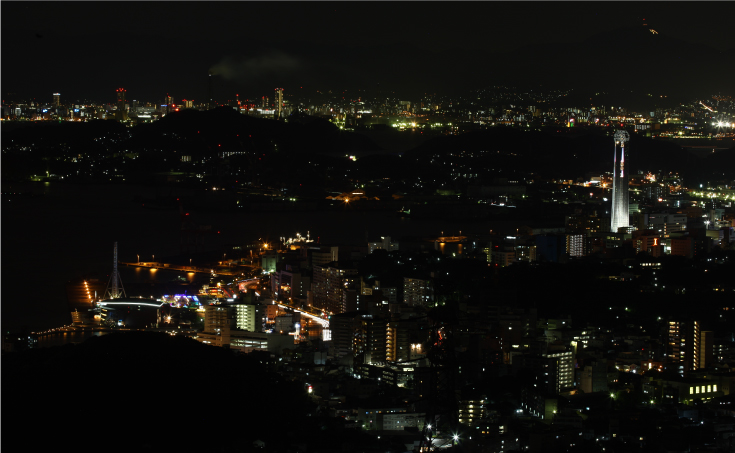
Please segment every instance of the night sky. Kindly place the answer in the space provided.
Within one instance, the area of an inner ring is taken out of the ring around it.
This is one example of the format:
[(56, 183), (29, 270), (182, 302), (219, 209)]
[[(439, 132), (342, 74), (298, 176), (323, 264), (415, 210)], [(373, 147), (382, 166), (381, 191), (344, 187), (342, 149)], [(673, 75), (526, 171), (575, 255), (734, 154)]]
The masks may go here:
[[(349, 97), (362, 89), (368, 95), (392, 93), (406, 97), (425, 93), (454, 94), (496, 84), (511, 84), (522, 87), (596, 80), (601, 84), (610, 83), (613, 63), (633, 56), (636, 66), (641, 52), (656, 54), (689, 45), (682, 54), (666, 54), (666, 59), (679, 59), (671, 68), (696, 67), (697, 73), (715, 71), (712, 90), (720, 92), (735, 49), (735, 5), (731, 2), (698, 3), (682, 2), (568, 2), (456, 3), (330, 2), (324, 3), (250, 2), (2, 2), (2, 98), (50, 100), (53, 92), (62, 92), (62, 99), (113, 102), (116, 87), (126, 87), (129, 99), (157, 101), (169, 93), (176, 99), (206, 99), (208, 72), (214, 72), (214, 98), (223, 101), (239, 93), (242, 98), (259, 98), (281, 85), (288, 92), (347, 91)], [(657, 42), (638, 46), (635, 37), (626, 40), (614, 34), (621, 29), (642, 26), (644, 20), (659, 33)], [(671, 77), (657, 63), (648, 71), (652, 81)], [(713, 61), (697, 61), (698, 48)], [(587, 42), (587, 50), (577, 54), (577, 50)], [(638, 78), (634, 67), (627, 73)]]

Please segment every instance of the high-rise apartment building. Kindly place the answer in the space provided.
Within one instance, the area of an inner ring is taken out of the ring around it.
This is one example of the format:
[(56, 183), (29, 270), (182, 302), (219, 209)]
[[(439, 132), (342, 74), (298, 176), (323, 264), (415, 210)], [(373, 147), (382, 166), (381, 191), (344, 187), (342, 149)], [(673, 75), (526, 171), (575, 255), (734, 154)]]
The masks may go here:
[(60, 93), (53, 93), (53, 103), (56, 108), (60, 107)]
[(313, 268), (313, 281), (312, 286), (313, 306), (322, 310), (328, 313), (342, 313), (348, 311), (345, 302), (345, 294), (347, 290), (354, 289), (358, 282), (357, 270), (343, 266), (336, 262), (332, 262), (325, 265), (315, 265)]
[(576, 257), (582, 257), (586, 255), (586, 234), (583, 233), (579, 234), (566, 234), (566, 252), (569, 256)]
[(238, 304), (234, 305), (236, 313), (236, 324), (238, 329), (254, 332), (258, 332), (262, 330), (262, 320), (258, 320), (256, 317), (256, 305), (252, 304)]
[(388, 330), (384, 319), (370, 315), (361, 315), (359, 328), (354, 332), (353, 349), (356, 363), (375, 364), (385, 363), (387, 355), (387, 336)]
[(666, 349), (666, 361), (673, 364), (679, 374), (686, 377), (690, 371), (700, 368), (701, 363), (701, 336), (700, 325), (698, 321), (669, 321), (668, 326), (668, 343)]
[(275, 99), (277, 104), (276, 107), (275, 112), (277, 120), (278, 119), (282, 118), (283, 112), (283, 88), (276, 88), (275, 91)]
[(409, 321), (401, 320), (392, 320), (386, 323), (386, 360), (390, 362), (400, 362), (410, 360), (411, 354), (411, 349), (410, 334), (413, 323)]
[(425, 307), (432, 306), (434, 301), (434, 294), (433, 287), (430, 280), (404, 277), (404, 303), (410, 306), (423, 306)]
[(536, 374), (536, 380), (535, 385), (536, 389), (549, 395), (555, 395), (574, 386), (574, 360), (573, 351), (569, 350), (563, 350), (559, 351), (549, 351), (539, 354), (525, 354), (518, 359), (522, 361), (522, 366), (531, 370)]
[(629, 227), (629, 205), (628, 182), (627, 174), (625, 172), (625, 144), (629, 139), (629, 134), (623, 130), (617, 130), (614, 135), (614, 161), (611, 218), (611, 232), (616, 233), (620, 227)]
[(332, 332), (332, 339), (333, 353), (334, 357), (341, 357), (354, 354), (355, 348), (355, 343), (357, 340), (357, 333), (360, 329), (362, 317), (358, 312), (352, 312), (333, 315), (330, 319), (330, 328)]

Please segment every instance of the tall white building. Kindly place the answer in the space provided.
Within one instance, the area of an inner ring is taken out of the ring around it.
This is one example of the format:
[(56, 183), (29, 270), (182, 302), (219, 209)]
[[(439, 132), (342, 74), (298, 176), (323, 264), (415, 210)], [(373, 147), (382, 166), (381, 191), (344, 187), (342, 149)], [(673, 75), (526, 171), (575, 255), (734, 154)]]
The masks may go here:
[(614, 156), (613, 186), (612, 193), (611, 232), (617, 233), (619, 228), (629, 226), (629, 205), (628, 182), (627, 174), (625, 172), (625, 143), (629, 140), (629, 136), (627, 132), (623, 130), (617, 130), (614, 135), (614, 141), (615, 143)]

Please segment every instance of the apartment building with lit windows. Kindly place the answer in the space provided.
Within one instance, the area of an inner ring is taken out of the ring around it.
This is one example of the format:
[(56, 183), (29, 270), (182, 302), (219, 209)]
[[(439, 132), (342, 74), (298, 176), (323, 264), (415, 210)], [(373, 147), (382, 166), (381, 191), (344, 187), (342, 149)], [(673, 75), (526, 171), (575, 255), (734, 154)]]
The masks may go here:
[(481, 420), (485, 417), (487, 400), (483, 395), (472, 399), (461, 399), (459, 402), (459, 423), (472, 427), (478, 426)]
[(426, 279), (410, 278), (406, 277), (404, 280), (403, 291), (404, 289), (404, 303), (410, 306), (432, 306), (434, 302), (434, 295), (433, 286), (430, 280)]
[(714, 357), (713, 347), (714, 337), (712, 331), (702, 331), (699, 321), (668, 321), (668, 341), (666, 349), (666, 362), (675, 368), (681, 376), (687, 377), (691, 371), (705, 368), (713, 361)]

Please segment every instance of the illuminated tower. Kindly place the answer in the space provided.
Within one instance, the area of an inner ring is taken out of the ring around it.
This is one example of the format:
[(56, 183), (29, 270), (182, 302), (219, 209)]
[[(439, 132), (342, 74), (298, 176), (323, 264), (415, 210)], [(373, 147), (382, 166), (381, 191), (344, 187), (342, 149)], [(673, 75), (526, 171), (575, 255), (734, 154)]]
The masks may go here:
[(126, 94), (126, 90), (122, 88), (116, 89), (117, 99), (117, 108), (116, 117), (119, 121), (123, 121), (127, 119), (127, 113), (125, 107), (126, 100), (125, 98)]
[(119, 274), (117, 264), (118, 264), (117, 243), (116, 241), (114, 244), (114, 261), (113, 270), (110, 276), (110, 280), (106, 292), (105, 297), (111, 299), (115, 299), (125, 297), (125, 293)]
[(629, 207), (628, 180), (624, 169), (625, 159), (625, 144), (629, 139), (629, 134), (624, 130), (617, 130), (614, 135), (615, 148), (614, 155), (613, 189), (612, 194), (611, 232), (616, 233), (620, 227), (629, 227)]
[(53, 93), (53, 103), (56, 108), (58, 108), (60, 105), (60, 93)]
[(207, 110), (214, 108), (213, 96), (212, 81), (212, 73), (209, 73), (208, 82), (208, 105)]
[(276, 118), (279, 119), (282, 117), (283, 99), (283, 88), (276, 88), (275, 91), (275, 99), (277, 103), (276, 112)]

